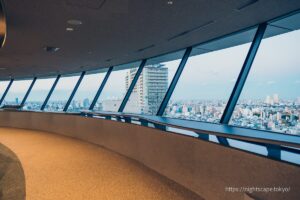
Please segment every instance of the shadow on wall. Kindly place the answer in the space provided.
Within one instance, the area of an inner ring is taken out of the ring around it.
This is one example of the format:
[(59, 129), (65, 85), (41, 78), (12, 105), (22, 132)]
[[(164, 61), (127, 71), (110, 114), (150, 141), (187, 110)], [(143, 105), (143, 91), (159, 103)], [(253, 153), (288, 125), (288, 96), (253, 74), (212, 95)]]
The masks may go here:
[(21, 164), (19, 160), (15, 154), (9, 149), (5, 146), (1, 144), (0, 145), (0, 199), (3, 200), (25, 200), (25, 178), (23, 169)]

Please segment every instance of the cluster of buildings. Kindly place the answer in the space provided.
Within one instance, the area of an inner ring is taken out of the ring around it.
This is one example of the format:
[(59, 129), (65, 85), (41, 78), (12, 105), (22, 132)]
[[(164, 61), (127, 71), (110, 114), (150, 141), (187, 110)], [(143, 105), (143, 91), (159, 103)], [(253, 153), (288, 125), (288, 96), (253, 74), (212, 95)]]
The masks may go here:
[[(249, 128), (285, 133), (289, 134), (300, 135), (300, 97), (295, 100), (280, 100), (278, 94), (274, 94), (273, 96), (267, 96), (265, 100), (243, 100), (238, 103), (231, 119), (231, 125)], [(164, 116), (193, 120), (218, 123), (222, 117), (223, 111), (226, 105), (226, 101), (216, 100), (187, 100), (185, 101), (176, 101), (170, 102), (168, 108), (167, 108)]]
[(245, 100), (240, 102), (237, 106), (232, 118), (232, 124), (234, 125), (251, 128), (257, 129), (268, 130), (272, 131), (285, 133), (289, 134), (300, 135), (300, 97), (295, 100), (283, 100), (279, 99), (278, 95), (274, 93), (273, 97), (269, 96), (266, 97), (265, 101), (261, 100)]

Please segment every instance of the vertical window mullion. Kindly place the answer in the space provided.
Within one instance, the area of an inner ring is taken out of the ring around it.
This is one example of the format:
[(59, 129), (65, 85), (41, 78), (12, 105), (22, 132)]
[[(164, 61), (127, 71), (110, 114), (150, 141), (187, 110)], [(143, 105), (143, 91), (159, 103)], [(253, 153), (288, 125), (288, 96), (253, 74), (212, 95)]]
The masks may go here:
[(35, 76), (34, 79), (33, 79), (31, 84), (26, 93), (20, 105), (23, 106), (24, 106), (25, 103), (33, 87), (35, 83), (37, 78)]
[(0, 100), (0, 106), (2, 104), (10, 88), (14, 81), (14, 79), (11, 79), (7, 87)]
[(79, 87), (82, 80), (83, 79), (86, 72), (84, 70), (81, 74), (81, 75), (76, 84), (74, 87), (74, 88), (65, 106), (63, 110), (65, 112), (67, 111), (70, 104), (73, 99), (76, 92), (77, 92), (78, 88)]
[(146, 59), (143, 59), (141, 63), (131, 83), (129, 87), (127, 92), (126, 93), (125, 97), (124, 97), (122, 102), (118, 110), (118, 112), (123, 112), (123, 111), (130, 96), (142, 72), (146, 63)]
[(89, 110), (93, 110), (95, 105), (97, 102), (99, 98), (99, 97), (101, 94), (107, 82), (107, 80), (108, 80), (113, 69), (113, 67), (110, 67), (106, 73), (106, 74), (103, 80), (102, 81), (101, 85), (100, 85), (98, 90), (89, 108)]
[(42, 112), (44, 110), (53, 92), (61, 76), (62, 75), (58, 75), (49, 92), (41, 108)]
[(162, 116), (165, 110), (174, 90), (179, 79), (181, 75), (187, 61), (192, 50), (192, 47), (188, 47), (185, 52), (183, 57), (182, 58), (177, 70), (167, 91), (161, 104), (158, 110), (156, 115), (158, 116)]
[(245, 60), (242, 68), (239, 75), (232, 92), (228, 102), (226, 106), (220, 121), (220, 123), (224, 124), (228, 124), (229, 122), (242, 90), (245, 83), (255, 57), (266, 29), (267, 23), (262, 23), (264, 24), (260, 24), (255, 35), (252, 43)]

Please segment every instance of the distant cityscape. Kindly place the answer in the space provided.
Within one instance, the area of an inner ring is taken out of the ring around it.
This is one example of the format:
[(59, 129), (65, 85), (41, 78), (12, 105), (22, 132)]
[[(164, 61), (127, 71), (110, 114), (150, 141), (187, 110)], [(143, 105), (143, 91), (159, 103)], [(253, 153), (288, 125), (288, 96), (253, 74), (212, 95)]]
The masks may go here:
[[(237, 105), (231, 119), (230, 124), (231, 125), (255, 129), (265, 130), (289, 134), (300, 135), (300, 97), (296, 100), (280, 100), (278, 94), (274, 94), (273, 97), (267, 96), (265, 100), (241, 100)], [(165, 116), (169, 117), (208, 122), (215, 123), (219, 123), (226, 105), (227, 101), (221, 100), (183, 100), (179, 101), (174, 101), (170, 102), (165, 112)]]
[[(300, 97), (293, 100), (287, 100), (282, 98), (277, 94), (268, 95), (263, 99), (258, 99), (240, 100), (237, 105), (231, 119), (230, 124), (231, 125), (255, 129), (265, 130), (296, 135), (300, 135)], [(126, 105), (124, 112), (155, 115), (164, 97), (168, 88), (168, 68), (160, 64), (158, 65), (151, 65), (145, 67)], [(219, 123), (226, 105), (227, 101), (223, 100), (174, 100), (172, 97), (165, 111), (164, 116), (168, 117), (207, 122), (214, 123)], [(123, 98), (115, 98), (99, 99), (94, 108), (95, 111), (117, 111), (121, 103)], [(77, 112), (89, 109), (92, 99), (85, 98), (74, 99), (69, 106), (68, 112)], [(67, 101), (51, 101), (46, 105), (45, 110), (55, 112), (63, 110)], [(42, 101), (27, 101), (22, 109), (27, 110), (40, 110), (43, 103)], [(127, 70), (126, 74), (124, 78), (125, 85), (126, 92), (137, 70), (137, 68)], [(4, 104), (20, 104), (19, 98), (15, 98), (15, 102), (4, 102)]]

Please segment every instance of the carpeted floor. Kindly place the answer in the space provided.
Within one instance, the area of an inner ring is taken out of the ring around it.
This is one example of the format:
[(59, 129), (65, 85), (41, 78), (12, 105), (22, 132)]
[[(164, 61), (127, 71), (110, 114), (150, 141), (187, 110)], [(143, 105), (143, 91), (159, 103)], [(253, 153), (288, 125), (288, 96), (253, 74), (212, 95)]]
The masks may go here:
[(27, 200), (123, 200), (132, 200), (136, 199), (141, 200), (177, 200), (181, 199), (196, 200), (201, 198), (177, 184), (165, 178), (134, 161), (95, 145), (90, 144), (82, 141), (44, 132), (25, 130), (20, 129), (0, 128), (0, 142), (8, 147), (17, 155), (21, 162), (24, 170), (26, 183), (26, 192)]

